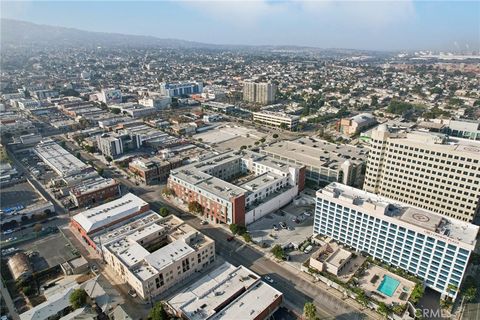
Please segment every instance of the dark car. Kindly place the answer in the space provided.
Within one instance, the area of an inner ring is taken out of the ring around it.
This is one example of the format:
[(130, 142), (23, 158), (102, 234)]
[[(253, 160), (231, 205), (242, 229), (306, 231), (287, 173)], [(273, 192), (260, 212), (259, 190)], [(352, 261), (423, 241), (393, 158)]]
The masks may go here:
[(229, 242), (233, 240), (234, 240), (234, 236), (229, 236), (228, 238), (227, 236), (227, 241), (229, 241)]

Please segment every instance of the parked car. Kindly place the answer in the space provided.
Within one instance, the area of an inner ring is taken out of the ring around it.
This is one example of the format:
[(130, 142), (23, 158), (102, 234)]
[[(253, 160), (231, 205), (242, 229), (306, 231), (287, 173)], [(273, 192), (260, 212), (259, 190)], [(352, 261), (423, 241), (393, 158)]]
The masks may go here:
[(276, 231), (280, 230), (279, 229), (274, 223), (273, 228), (273, 230)]
[(312, 245), (308, 245), (304, 250), (304, 253), (307, 254), (311, 252), (313, 248), (313, 247)]
[(290, 231), (296, 230), (295, 229), (295, 228), (291, 226), (289, 226), (286, 228)]
[(95, 273), (97, 273), (99, 270), (97, 266), (92, 264), (90, 267), (91, 271)]
[(12, 229), (9, 229), (5, 231), (4, 230), (3, 234), (6, 235), (10, 234), (14, 232)]
[(305, 210), (304, 215), (310, 217), (312, 215), (311, 212), (307, 211), (306, 212)]
[(227, 236), (227, 241), (229, 241), (229, 242), (233, 240), (234, 240), (234, 236), (229, 236), (228, 238)]
[(208, 221), (206, 220), (202, 220), (201, 223), (201, 225), (207, 225), (208, 223)]
[(272, 284), (274, 283), (274, 281), (271, 277), (267, 276), (266, 276), (265, 275), (264, 280)]
[(282, 229), (287, 229), (287, 226), (285, 222), (280, 222), (279, 224)]

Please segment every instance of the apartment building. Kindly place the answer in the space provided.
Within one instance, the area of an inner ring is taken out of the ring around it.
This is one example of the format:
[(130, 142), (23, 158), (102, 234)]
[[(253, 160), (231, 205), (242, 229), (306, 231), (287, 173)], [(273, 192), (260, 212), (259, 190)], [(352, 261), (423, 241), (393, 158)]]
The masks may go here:
[(102, 253), (105, 261), (113, 270), (119, 279), (126, 283), (144, 300), (149, 300), (162, 293), (173, 286), (187, 279), (196, 273), (200, 272), (215, 261), (215, 245), (214, 241), (173, 215), (163, 217), (152, 211), (147, 211), (136, 219), (120, 227), (98, 235), (98, 242), (102, 244)]
[(333, 183), (317, 192), (314, 226), (314, 234), (325, 235), (394, 266), (399, 267), (417, 276), (424, 281), (426, 286), (441, 293), (443, 297), (447, 296), (455, 299), (466, 270), (468, 261), (471, 253), (475, 248), (479, 227), (472, 224), (444, 216), (367, 192), (337, 183)]
[(364, 186), (365, 190), (441, 214), (450, 217), (465, 221), (471, 222), (480, 210), (480, 141), (451, 138), (444, 134), (414, 131), (390, 132), (387, 126), (382, 125), (372, 131)]
[(305, 167), (273, 159), (265, 155), (249, 151), (235, 151), (221, 154), (172, 170), (168, 182), (168, 187), (174, 190), (175, 196), (186, 204), (197, 202), (202, 208), (204, 218), (216, 223), (237, 224), (244, 225), (252, 223), (267, 214), (278, 209), (287, 204), (304, 188), (305, 180)]
[(276, 85), (271, 83), (259, 83), (251, 81), (245, 81), (243, 85), (243, 100), (249, 102), (257, 103), (266, 105), (274, 102), (276, 93)]
[(169, 97), (175, 97), (202, 93), (203, 89), (203, 82), (178, 82), (176, 83), (160, 83), (160, 91), (161, 95)]
[(299, 116), (287, 114), (282, 112), (266, 111), (260, 111), (258, 112), (253, 112), (252, 114), (254, 123), (256, 122), (275, 127), (279, 127), (283, 129), (287, 129), (291, 131), (295, 131), (298, 126), (300, 118)]
[(375, 118), (372, 114), (364, 113), (349, 118), (345, 118), (341, 119), (338, 123), (338, 131), (347, 136), (352, 136), (361, 132), (361, 131), (371, 127), (378, 123)]
[(347, 185), (358, 187), (362, 187), (366, 165), (368, 149), (347, 145), (339, 145), (316, 138), (312, 137), (304, 137), (291, 141), (279, 141), (261, 148), (260, 152), (273, 158), (295, 164), (306, 166), (306, 179), (318, 185), (334, 182), (340, 182)]
[(185, 156), (179, 155), (167, 159), (163, 159), (157, 156), (145, 158), (145, 157), (133, 159), (129, 164), (129, 171), (137, 175), (137, 176), (144, 184), (149, 185), (154, 184), (167, 179), (169, 175), (171, 170), (182, 166), (185, 159)]

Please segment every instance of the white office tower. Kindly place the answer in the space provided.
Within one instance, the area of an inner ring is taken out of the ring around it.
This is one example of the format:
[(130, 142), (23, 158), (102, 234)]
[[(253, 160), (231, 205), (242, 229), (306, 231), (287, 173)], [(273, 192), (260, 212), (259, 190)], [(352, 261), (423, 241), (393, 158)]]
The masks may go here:
[(314, 225), (314, 233), (327, 236), (392, 265), (403, 269), (417, 276), (424, 281), (425, 285), (441, 293), (443, 297), (448, 296), (455, 299), (467, 266), (468, 259), (475, 246), (479, 227), (469, 223), (450, 218), (425, 210), (357, 189), (337, 183), (332, 183), (317, 192)]
[(471, 223), (480, 210), (480, 141), (451, 138), (444, 134), (415, 131), (411, 132), (390, 132), (386, 125), (382, 125), (372, 131), (370, 150), (367, 161), (364, 189), (368, 191), (432, 211), (436, 213)]

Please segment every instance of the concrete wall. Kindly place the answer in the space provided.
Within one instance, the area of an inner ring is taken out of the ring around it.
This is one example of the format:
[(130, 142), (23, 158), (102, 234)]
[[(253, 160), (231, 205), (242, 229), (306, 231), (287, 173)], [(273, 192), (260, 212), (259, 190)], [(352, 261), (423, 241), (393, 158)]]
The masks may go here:
[(298, 193), (298, 186), (295, 186), (281, 194), (258, 206), (253, 209), (245, 214), (245, 224), (247, 225), (251, 223), (276, 210), (284, 206), (290, 202)]

